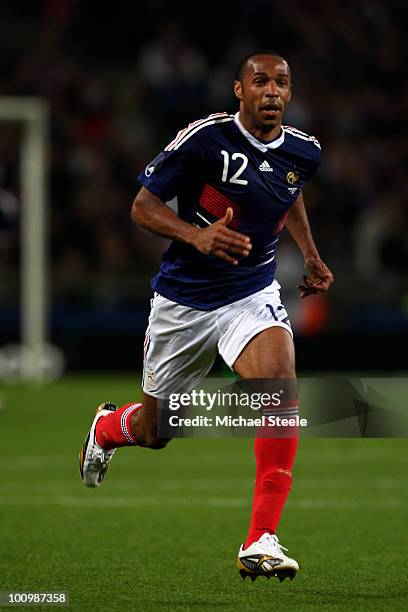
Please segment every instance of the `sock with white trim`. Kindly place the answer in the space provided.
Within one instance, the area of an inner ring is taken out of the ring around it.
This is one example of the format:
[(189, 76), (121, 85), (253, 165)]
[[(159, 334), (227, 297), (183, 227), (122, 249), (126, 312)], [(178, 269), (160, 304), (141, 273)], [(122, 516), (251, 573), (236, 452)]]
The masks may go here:
[(96, 426), (95, 431), (96, 442), (105, 450), (110, 450), (119, 447), (136, 445), (137, 443), (131, 431), (130, 424), (130, 419), (133, 413), (143, 405), (139, 403), (133, 403), (125, 405), (113, 412), (99, 419)]

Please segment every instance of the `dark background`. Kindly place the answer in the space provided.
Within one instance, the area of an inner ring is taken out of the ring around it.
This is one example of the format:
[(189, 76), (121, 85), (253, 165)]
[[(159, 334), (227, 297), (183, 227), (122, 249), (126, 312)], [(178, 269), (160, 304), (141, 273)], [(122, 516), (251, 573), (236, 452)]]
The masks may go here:
[[(311, 224), (322, 257), (336, 275), (330, 294), (299, 301), (296, 287), (302, 274), (302, 262), (289, 237), (284, 235), (278, 253), (278, 276), (295, 331), (299, 370), (401, 370), (407, 367), (402, 349), (408, 340), (407, 127), (408, 90), (406, 77), (405, 2), (376, 0), (267, 2), (263, 0), (224, 2), (172, 2), (164, 0), (106, 3), (70, 0), (19, 1), (2, 0), (0, 7), (0, 95), (44, 96), (51, 106), (51, 148), (49, 161), (51, 290), (50, 339), (65, 351), (70, 369), (86, 370), (112, 369), (138, 370), (151, 293), (149, 279), (157, 270), (166, 241), (148, 234), (130, 222), (130, 206), (138, 189), (137, 174), (185, 124), (210, 112), (237, 110), (231, 91), (235, 68), (241, 56), (257, 48), (274, 48), (288, 59), (294, 78), (293, 100), (284, 121), (316, 136), (322, 144), (323, 160), (319, 173), (304, 192)], [(0, 124), (0, 346), (19, 339), (19, 159), (20, 126), (4, 122)]]

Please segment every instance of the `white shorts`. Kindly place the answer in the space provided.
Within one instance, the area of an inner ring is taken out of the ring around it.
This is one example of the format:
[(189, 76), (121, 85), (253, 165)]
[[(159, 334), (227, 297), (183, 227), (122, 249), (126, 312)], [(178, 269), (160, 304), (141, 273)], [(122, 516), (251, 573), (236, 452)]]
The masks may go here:
[(158, 294), (151, 301), (151, 312), (145, 338), (142, 388), (145, 392), (157, 398), (165, 399), (172, 393), (188, 392), (209, 373), (218, 352), (231, 369), (239, 355), (251, 339), (265, 329), (276, 326), (283, 327), (293, 336), (286, 309), (280, 302), (280, 285), (275, 279), (271, 285), (252, 295), (212, 311), (202, 311), (176, 303)]

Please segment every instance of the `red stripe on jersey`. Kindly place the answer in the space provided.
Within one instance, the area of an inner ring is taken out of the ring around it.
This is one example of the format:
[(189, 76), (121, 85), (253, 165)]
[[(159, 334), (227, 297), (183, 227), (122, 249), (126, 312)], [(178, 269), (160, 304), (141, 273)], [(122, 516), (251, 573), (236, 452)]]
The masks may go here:
[(240, 229), (242, 218), (242, 211), (241, 207), (208, 184), (205, 184), (200, 200), (200, 205), (219, 219), (224, 216), (228, 208), (233, 208), (233, 218), (229, 225), (233, 229)]

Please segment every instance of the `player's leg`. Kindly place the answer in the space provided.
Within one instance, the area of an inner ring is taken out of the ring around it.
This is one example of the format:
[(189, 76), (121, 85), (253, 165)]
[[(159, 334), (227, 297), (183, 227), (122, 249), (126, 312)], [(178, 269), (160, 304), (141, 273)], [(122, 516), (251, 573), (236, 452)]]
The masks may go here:
[[(296, 427), (282, 431), (272, 431), (268, 426), (267, 431), (260, 430), (254, 444), (254, 450), (256, 461), (256, 477), (250, 528), (245, 544), (240, 550), (238, 564), (242, 576), (250, 575), (253, 579), (258, 575), (275, 575), (282, 579), (287, 576), (294, 577), (298, 568), (297, 562), (285, 556), (275, 534), (278, 526), (285, 502), (290, 491), (292, 482), (292, 469), (298, 444)], [(261, 332), (248, 343), (234, 364), (234, 370), (242, 379), (266, 379), (271, 381), (271, 391), (277, 386), (272, 382), (280, 378), (292, 382), (295, 378), (295, 361), (293, 341), (289, 332), (281, 327), (272, 327)], [(281, 406), (275, 411), (277, 416), (294, 416), (298, 409), (292, 400)], [(261, 562), (261, 567), (256, 566)]]
[(164, 448), (171, 438), (159, 438), (157, 426), (157, 399), (149, 394), (142, 392), (141, 402), (136, 404), (127, 404), (106, 416), (98, 421), (95, 432), (96, 440), (101, 447), (107, 450), (124, 446), (135, 445), (156, 449)]
[(98, 407), (97, 412), (84, 444), (80, 452), (80, 473), (85, 485), (91, 487), (99, 486), (105, 476), (112, 458), (117, 448), (136, 445), (153, 449), (163, 449), (171, 438), (158, 438), (157, 427), (157, 399), (143, 392), (141, 403), (127, 404), (119, 408), (110, 402), (106, 402)]
[[(285, 502), (290, 490), (292, 481), (292, 469), (298, 444), (297, 427), (280, 429), (268, 427), (266, 431), (260, 430), (255, 442), (254, 447), (257, 464), (255, 494), (251, 524), (246, 543), (246, 547), (266, 532), (274, 534), (277, 529)], [(234, 364), (234, 370), (242, 379), (265, 379), (271, 381), (271, 388), (276, 387), (275, 380), (280, 379), (292, 382), (295, 378), (295, 362), (293, 341), (289, 332), (280, 327), (273, 327), (263, 331), (250, 341)], [(297, 412), (297, 408), (292, 399), (276, 408), (276, 416), (289, 415), (294, 416)]]
[(140, 403), (127, 404), (119, 408), (109, 402), (101, 405), (98, 409), (84, 444), (80, 452), (80, 470), (81, 478), (87, 486), (96, 487), (102, 482), (116, 448), (135, 445), (155, 449), (164, 448), (170, 438), (170, 428), (166, 427), (166, 437), (158, 434), (159, 402), (158, 398), (165, 400), (173, 393), (187, 392), (209, 372), (216, 356), (216, 338), (214, 332), (215, 328), (211, 321), (212, 314), (179, 305), (161, 296), (156, 296), (153, 301), (145, 342), (142, 399)]
[(142, 405), (140, 409), (133, 413), (130, 420), (130, 424), (132, 435), (139, 446), (154, 449), (163, 449), (172, 438), (160, 436), (158, 430), (158, 399), (144, 392), (142, 394)]
[(127, 404), (119, 408), (111, 402), (105, 402), (98, 407), (90, 428), (79, 454), (79, 466), (81, 479), (87, 487), (96, 487), (100, 485), (106, 474), (113, 456), (117, 448), (137, 444), (132, 436), (130, 426), (130, 418), (133, 412), (138, 410), (142, 404), (137, 403)]
[[(271, 286), (230, 306), (219, 322), (220, 328), (224, 331), (218, 345), (220, 353), (227, 365), (251, 385), (255, 385), (254, 391), (268, 391), (268, 384), (276, 392), (276, 379), (282, 381), (278, 384), (293, 393), (295, 384), (295, 359), (291, 328), (287, 313), (280, 300), (279, 285), (275, 280)], [(297, 430), (275, 431), (268, 427), (258, 432), (254, 446), (256, 461), (256, 481), (250, 530), (245, 543), (247, 548), (240, 550), (240, 558), (245, 551), (254, 552), (249, 561), (248, 575), (274, 575), (270, 563), (263, 567), (257, 568), (256, 558), (270, 557), (269, 552), (284, 557), (275, 534), (283, 508), (291, 486), (292, 476), (292, 469), (297, 447)], [(297, 412), (297, 399), (286, 393), (279, 407), (268, 406), (268, 415), (272, 415), (275, 410), (278, 416), (295, 416)], [(264, 536), (260, 551), (257, 542)], [(261, 383), (262, 389), (256, 388)], [(270, 436), (277, 433), (277, 437)], [(282, 379), (286, 379), (285, 385)]]

